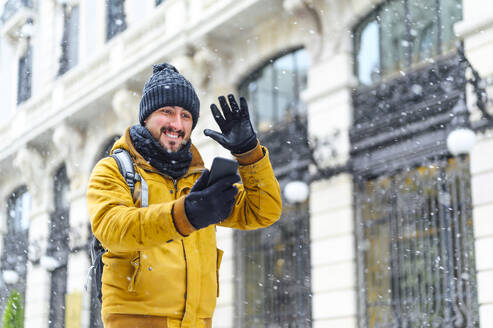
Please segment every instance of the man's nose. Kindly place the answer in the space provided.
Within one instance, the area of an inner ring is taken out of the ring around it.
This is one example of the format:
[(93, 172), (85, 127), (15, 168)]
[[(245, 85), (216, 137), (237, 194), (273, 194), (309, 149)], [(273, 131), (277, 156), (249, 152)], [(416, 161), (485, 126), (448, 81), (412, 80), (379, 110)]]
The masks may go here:
[(178, 115), (173, 115), (171, 121), (170, 119), (170, 124), (173, 129), (177, 131), (182, 130), (183, 130), (183, 123), (181, 115), (177, 114)]

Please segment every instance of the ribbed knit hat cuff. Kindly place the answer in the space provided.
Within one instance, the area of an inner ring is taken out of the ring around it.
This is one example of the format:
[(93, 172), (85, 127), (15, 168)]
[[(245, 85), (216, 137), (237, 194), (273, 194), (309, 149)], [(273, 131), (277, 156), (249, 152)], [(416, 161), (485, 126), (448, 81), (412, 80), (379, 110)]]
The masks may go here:
[(167, 106), (180, 106), (191, 113), (193, 121), (193, 128), (196, 126), (199, 116), (200, 103), (198, 98), (193, 89), (183, 85), (176, 84), (174, 85), (156, 85), (146, 91), (141, 100), (140, 105), (139, 118), (140, 124), (144, 126), (145, 119), (157, 109)]

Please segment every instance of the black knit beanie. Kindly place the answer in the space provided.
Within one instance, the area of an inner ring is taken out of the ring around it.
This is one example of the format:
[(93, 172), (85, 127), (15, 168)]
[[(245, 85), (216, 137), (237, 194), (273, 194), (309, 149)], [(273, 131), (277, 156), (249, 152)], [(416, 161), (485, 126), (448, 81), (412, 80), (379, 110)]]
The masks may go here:
[(167, 63), (157, 65), (153, 65), (153, 74), (145, 84), (143, 90), (143, 95), (140, 102), (139, 119), (141, 126), (145, 125), (144, 120), (157, 109), (167, 106), (179, 106), (185, 109), (191, 113), (193, 121), (193, 125), (192, 130), (196, 125), (199, 117), (200, 103), (197, 95), (192, 85), (185, 77), (181, 75), (175, 67)]

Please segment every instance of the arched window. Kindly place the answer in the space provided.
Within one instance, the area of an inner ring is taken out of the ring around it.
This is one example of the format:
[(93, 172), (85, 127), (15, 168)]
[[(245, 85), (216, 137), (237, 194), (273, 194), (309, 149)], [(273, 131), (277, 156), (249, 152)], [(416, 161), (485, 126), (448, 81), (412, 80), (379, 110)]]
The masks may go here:
[(52, 214), (49, 229), (49, 238), (47, 250), (47, 255), (54, 258), (61, 265), (51, 272), (50, 293), (49, 327), (52, 328), (60, 328), (65, 327), (65, 298), (67, 290), (67, 262), (69, 254), (69, 214), (70, 204), (69, 200), (70, 186), (69, 180), (67, 176), (65, 164), (56, 171), (54, 178), (54, 204), (55, 210)]
[[(31, 196), (26, 187), (20, 187), (9, 196), (7, 203), (7, 232), (3, 238), (3, 247), (1, 257), (1, 269), (3, 274), (1, 278), (0, 300), (0, 304), (2, 312), (5, 305), (5, 302), (12, 291), (17, 290), (24, 300), (26, 286), (27, 264), (28, 242), (28, 236), (30, 219), (31, 201)], [(12, 282), (5, 281), (5, 271), (11, 271), (16, 273), (18, 281)]]
[(383, 3), (357, 26), (354, 35), (355, 72), (361, 85), (353, 89), (352, 100), (354, 111), (350, 134), (354, 200), (356, 251), (358, 278), (359, 327), (371, 328), (396, 327), (479, 327), (475, 268), (469, 158), (449, 158), (446, 141), (453, 109), (465, 93), (465, 72), (460, 58), (453, 49), (455, 40), (453, 25), (462, 18), (461, 0), (391, 0)]
[(275, 58), (271, 59), (246, 78), (239, 86), (239, 93), (244, 96), (249, 100), (251, 111), (250, 115), (253, 122), (259, 132), (264, 133), (275, 127), (275, 125), (294, 118), (296, 114), (303, 114), (304, 109), (300, 101), (300, 93), (307, 87), (307, 73), (310, 63), (308, 54), (303, 48)]
[[(310, 243), (308, 202), (294, 206), (283, 202), (282, 218), (270, 227), (253, 231), (235, 231), (234, 237), (236, 254), (235, 258), (236, 298), (236, 318), (235, 327), (278, 327), (282, 324), (290, 323), (289, 327), (311, 327), (311, 312)], [(251, 115), (257, 128), (262, 144), (269, 148), (270, 157), (281, 185), (293, 178), (291, 174), (302, 176), (307, 169), (300, 159), (306, 151), (306, 133), (303, 107), (300, 101), (300, 94), (306, 87), (309, 59), (306, 50), (299, 49), (269, 60), (240, 84), (239, 93), (247, 98), (251, 106)]]
[(434, 58), (446, 53), (453, 48), (456, 40), (453, 30), (454, 24), (462, 19), (462, 0), (392, 0), (384, 3), (371, 13), (354, 29), (354, 53), (355, 73), (360, 83), (364, 85), (370, 85), (391, 74), (404, 74), (411, 66), (423, 62), (432, 62)]

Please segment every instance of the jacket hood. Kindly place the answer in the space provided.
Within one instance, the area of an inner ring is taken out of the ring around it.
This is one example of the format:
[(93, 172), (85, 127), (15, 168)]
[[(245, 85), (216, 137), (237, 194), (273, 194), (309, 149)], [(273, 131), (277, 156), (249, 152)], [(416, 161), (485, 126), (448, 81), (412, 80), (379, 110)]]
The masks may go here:
[[(130, 154), (135, 164), (146, 170), (151, 171), (160, 172), (149, 164), (135, 148), (132, 142), (130, 135), (130, 127), (128, 127), (123, 135), (116, 141), (110, 152), (111, 155), (115, 149), (123, 149), (127, 150)], [(201, 156), (196, 147), (192, 143), (190, 150), (192, 154), (192, 158), (189, 169), (187, 171), (186, 175), (192, 172), (204, 170), (204, 163)]]

